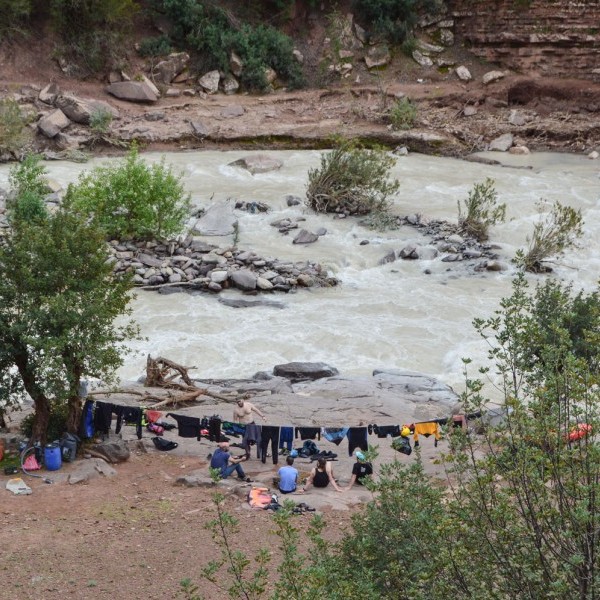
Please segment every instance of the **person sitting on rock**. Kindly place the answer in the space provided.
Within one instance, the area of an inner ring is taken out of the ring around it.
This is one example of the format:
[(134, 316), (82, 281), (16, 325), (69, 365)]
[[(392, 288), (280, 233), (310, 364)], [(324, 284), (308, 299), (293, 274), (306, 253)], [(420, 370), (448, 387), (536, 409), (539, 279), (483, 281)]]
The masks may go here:
[(324, 458), (319, 458), (316, 467), (313, 468), (302, 491), (306, 491), (309, 486), (312, 485), (316, 488), (325, 488), (331, 483), (333, 488), (338, 492), (342, 492), (335, 479), (330, 461), (328, 461)]
[(356, 451), (355, 455), (358, 461), (353, 466), (351, 478), (348, 485), (345, 489), (345, 491), (350, 490), (354, 484), (364, 485), (365, 478), (373, 474), (373, 468), (371, 463), (366, 461), (365, 455), (361, 451)]
[(234, 471), (238, 474), (238, 479), (249, 482), (250, 480), (246, 475), (240, 463), (246, 460), (246, 456), (233, 457), (229, 452), (229, 442), (220, 442), (217, 449), (216, 449), (211, 458), (210, 467), (212, 469), (219, 469), (221, 479), (227, 479)]
[(293, 467), (294, 458), (290, 456), (287, 456), (286, 461), (286, 466), (281, 467), (278, 472), (278, 475), (280, 479), (279, 484), (279, 489), (281, 493), (286, 494), (295, 492), (297, 488), (298, 474), (298, 470)]

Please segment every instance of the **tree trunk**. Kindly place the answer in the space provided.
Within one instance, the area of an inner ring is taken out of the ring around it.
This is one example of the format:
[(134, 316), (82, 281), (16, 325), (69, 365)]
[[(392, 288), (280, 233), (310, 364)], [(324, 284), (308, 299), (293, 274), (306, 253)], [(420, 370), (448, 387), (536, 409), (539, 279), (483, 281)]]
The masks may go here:
[(35, 409), (32, 432), (30, 443), (39, 442), (43, 444), (46, 443), (50, 412), (50, 402), (46, 395), (38, 384), (36, 379), (34, 370), (29, 361), (29, 356), (26, 348), (21, 347), (14, 352), (14, 361), (22, 380), (25, 390), (33, 400)]
[(78, 435), (79, 427), (81, 421), (82, 409), (82, 399), (77, 395), (72, 395), (68, 401), (68, 412), (66, 424), (66, 430), (70, 433)]

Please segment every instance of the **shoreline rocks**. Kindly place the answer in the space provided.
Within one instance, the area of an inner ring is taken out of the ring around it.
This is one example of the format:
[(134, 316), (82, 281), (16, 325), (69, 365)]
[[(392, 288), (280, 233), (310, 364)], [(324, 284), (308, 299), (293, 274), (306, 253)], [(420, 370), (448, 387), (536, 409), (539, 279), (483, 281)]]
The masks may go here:
[(114, 240), (109, 243), (109, 247), (114, 271), (117, 276), (132, 275), (134, 285), (146, 289), (169, 290), (170, 294), (176, 291), (208, 291), (216, 293), (231, 287), (252, 294), (263, 292), (290, 292), (299, 287), (334, 287), (340, 283), (337, 279), (330, 276), (320, 264), (307, 261), (293, 262), (259, 256), (256, 252), (239, 250), (235, 247), (219, 248), (189, 236), (181, 241), (162, 244), (154, 242), (121, 242)]

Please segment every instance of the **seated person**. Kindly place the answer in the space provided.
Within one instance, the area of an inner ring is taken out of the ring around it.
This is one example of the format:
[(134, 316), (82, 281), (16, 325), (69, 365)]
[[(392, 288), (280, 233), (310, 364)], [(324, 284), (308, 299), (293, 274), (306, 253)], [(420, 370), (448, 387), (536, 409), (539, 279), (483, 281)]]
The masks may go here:
[(219, 469), (220, 473), (221, 479), (226, 479), (235, 471), (237, 474), (239, 479), (245, 481), (251, 481), (247, 477), (240, 463), (246, 460), (246, 456), (233, 457), (229, 452), (229, 442), (220, 442), (211, 459), (210, 466), (211, 469)]
[(302, 491), (306, 491), (311, 484), (316, 488), (325, 488), (331, 483), (333, 488), (338, 492), (342, 491), (335, 480), (331, 463), (324, 458), (319, 458), (316, 466), (312, 470)]
[(355, 456), (356, 454), (357, 462), (353, 466), (351, 479), (345, 490), (350, 490), (354, 484), (364, 485), (364, 478), (373, 474), (373, 468), (371, 463), (366, 461), (365, 455), (361, 451), (356, 451)]
[(279, 486), (280, 493), (286, 494), (291, 493), (296, 491), (298, 478), (298, 470), (293, 467), (294, 458), (289, 455), (286, 459), (286, 466), (281, 467), (278, 472), (278, 475), (280, 479)]

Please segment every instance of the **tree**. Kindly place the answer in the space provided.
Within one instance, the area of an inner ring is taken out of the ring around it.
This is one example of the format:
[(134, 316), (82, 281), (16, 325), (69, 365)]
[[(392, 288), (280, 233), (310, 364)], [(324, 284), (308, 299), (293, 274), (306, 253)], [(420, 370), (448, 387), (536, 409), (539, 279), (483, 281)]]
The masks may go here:
[(159, 164), (147, 165), (134, 147), (123, 161), (115, 165), (95, 168), (91, 173), (85, 173), (81, 175), (78, 182), (69, 186), (65, 199), (73, 209), (93, 219), (110, 237), (121, 239), (125, 238), (152, 239), (169, 237), (180, 232), (189, 214), (190, 198), (186, 193), (181, 182), (181, 176), (176, 176), (163, 160)]
[(483, 183), (475, 184), (472, 190), (470, 190), (467, 199), (463, 200), (464, 208), (464, 214), (460, 201), (458, 202), (459, 222), (459, 226), (466, 234), (474, 237), (479, 241), (483, 241), (488, 240), (489, 228), (497, 223), (505, 221), (506, 204), (498, 204), (497, 199), (497, 193), (494, 187), (494, 179), (487, 178)]
[[(544, 264), (549, 258), (563, 255), (566, 250), (577, 246), (577, 240), (582, 234), (583, 221), (581, 211), (564, 205), (557, 201), (553, 204), (549, 213), (535, 224), (532, 236), (527, 239), (529, 246), (526, 252), (518, 251), (515, 260), (518, 265), (529, 271), (538, 273), (551, 271), (551, 268)], [(543, 205), (540, 201), (538, 207), (541, 213)]]
[[(131, 282), (114, 278), (104, 238), (104, 233), (65, 205), (54, 214), (30, 221), (17, 219), (11, 221), (12, 229), (5, 245), (0, 248), (0, 365), (18, 374), (19, 382), (2, 388), (4, 396), (12, 398), (21, 386), (33, 400), (35, 409), (32, 439), (44, 441), (49, 417), (54, 405), (68, 403), (67, 430), (76, 432), (80, 420), (81, 402), (78, 393), (80, 381), (85, 377), (97, 377), (109, 381), (122, 362), (125, 340), (137, 335), (137, 327), (130, 321), (122, 325), (114, 325), (115, 318), (130, 314), (128, 307)], [(19, 214), (20, 195), (16, 197), (14, 215)]]
[(328, 212), (363, 215), (373, 212), (386, 212), (391, 204), (391, 197), (399, 190), (399, 181), (389, 179), (391, 169), (397, 159), (381, 148), (365, 149), (350, 142), (342, 142), (338, 147), (322, 155), (320, 167), (309, 170), (306, 197), (308, 206), (318, 212)]

